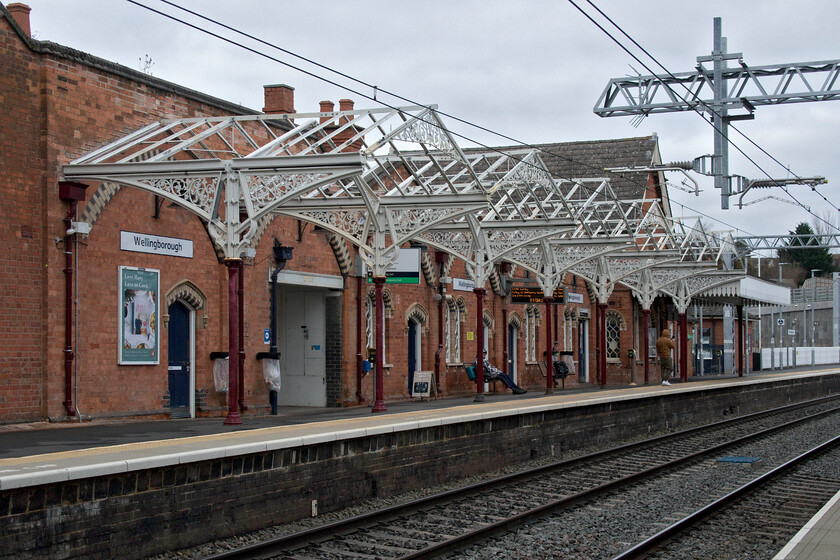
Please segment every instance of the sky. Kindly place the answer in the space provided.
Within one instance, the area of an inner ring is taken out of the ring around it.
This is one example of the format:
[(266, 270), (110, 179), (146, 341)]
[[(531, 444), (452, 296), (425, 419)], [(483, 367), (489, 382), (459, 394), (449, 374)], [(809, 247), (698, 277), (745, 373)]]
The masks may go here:
[[(392, 105), (408, 104), (382, 93), (388, 91), (422, 104), (436, 104), (442, 112), (530, 144), (647, 136), (657, 132), (663, 162), (690, 160), (713, 151), (713, 128), (696, 113), (653, 114), (638, 124), (629, 117), (600, 118), (592, 110), (610, 78), (650, 73), (566, 0), (475, 1), (295, 0), (268, 2), (261, 0), (178, 0), (177, 4), (379, 88), (376, 98)], [(202, 21), (160, 0), (136, 1), (356, 90), (351, 92), (162, 16), (126, 0), (28, 0), (33, 37), (65, 45), (140, 70), (148, 60), (151, 75), (260, 111), (263, 106), (263, 85), (284, 83), (294, 87), (298, 112), (315, 112), (320, 100), (354, 99), (357, 108), (375, 107), (372, 89)], [(701, 217), (713, 229), (733, 231), (733, 235), (785, 235), (802, 222), (827, 228), (825, 221), (840, 225), (840, 161), (835, 150), (840, 141), (840, 100), (757, 108), (755, 120), (733, 123), (749, 140), (731, 132), (730, 172), (752, 179), (823, 176), (829, 181), (815, 192), (803, 185), (788, 189), (811, 213), (779, 189), (753, 190), (745, 196), (742, 210), (732, 198), (729, 210), (721, 210), (721, 199), (711, 177), (694, 175), (702, 191), (699, 196), (673, 188), (669, 189), (674, 216)], [(573, 0), (605, 26), (609, 25), (591, 5), (598, 7), (672, 73), (694, 71), (698, 57), (712, 53), (714, 17), (721, 17), (729, 52), (741, 52), (748, 66), (840, 59), (840, 33), (836, 33), (840, 4), (835, 0), (764, 0), (758, 3), (739, 0), (711, 0), (701, 3), (678, 0)], [(447, 125), (462, 136), (487, 145), (509, 145), (512, 141), (446, 118)], [(664, 72), (614, 28), (608, 29), (657, 74)], [(669, 172), (669, 183), (679, 185), (683, 176)], [(751, 144), (750, 140), (783, 164), (776, 163)], [(757, 165), (737, 153), (741, 148)]]

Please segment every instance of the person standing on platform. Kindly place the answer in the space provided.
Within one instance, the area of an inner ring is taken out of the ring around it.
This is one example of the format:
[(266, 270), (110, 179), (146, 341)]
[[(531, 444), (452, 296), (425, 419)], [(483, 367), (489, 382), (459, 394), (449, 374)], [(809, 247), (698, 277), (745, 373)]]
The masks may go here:
[(657, 339), (656, 344), (657, 353), (660, 361), (661, 376), (662, 380), (661, 385), (671, 385), (670, 379), (674, 371), (674, 367), (673, 360), (670, 353), (677, 348), (672, 338), (668, 329), (663, 329), (661, 337)]

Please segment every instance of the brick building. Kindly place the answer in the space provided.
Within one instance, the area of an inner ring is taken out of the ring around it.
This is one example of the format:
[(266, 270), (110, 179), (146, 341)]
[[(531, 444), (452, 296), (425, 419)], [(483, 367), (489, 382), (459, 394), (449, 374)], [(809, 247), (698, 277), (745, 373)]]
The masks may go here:
[[(259, 112), (203, 94), (70, 48), (29, 37), (29, 8), (22, 4), (0, 5), (0, 95), (4, 108), (0, 121), (0, 168), (3, 176), (2, 229), (8, 247), (1, 256), (3, 319), (0, 323), (0, 424), (46, 418), (219, 415), (227, 408), (225, 393), (215, 378), (212, 353), (227, 350), (227, 272), (203, 222), (185, 209), (138, 190), (105, 183), (74, 190), (59, 187), (61, 166), (153, 122), (170, 118), (253, 114)], [(283, 382), (279, 402), (290, 405), (349, 406), (372, 402), (372, 375), (362, 374), (365, 349), (371, 346), (371, 290), (352, 246), (323, 230), (292, 218), (276, 217), (260, 233), (256, 253), (244, 266), (244, 402), (250, 413), (266, 413), (269, 397), (257, 354), (268, 349), (263, 337), (271, 318), (271, 275), (274, 245), (292, 246), (294, 256), (278, 276), (277, 334)], [(386, 288), (385, 400), (408, 399), (409, 362), (418, 370), (432, 370), (440, 347), (440, 390), (444, 396), (465, 395), (475, 391), (462, 366), (475, 357), (476, 303), (463, 264), (423, 250), (419, 285), (391, 285)], [(512, 302), (502, 281), (509, 271), (499, 268), (492, 279), (483, 314), (491, 362), (508, 370), (525, 388), (543, 388), (544, 305)], [(550, 169), (560, 177), (604, 176), (604, 168), (659, 163), (657, 137), (542, 145)], [(566, 275), (567, 301), (552, 308), (555, 340), (575, 357), (578, 371), (565, 384), (594, 383), (595, 338), (591, 299), (582, 280)], [(626, 351), (638, 347), (639, 308), (628, 290), (617, 288), (610, 300), (607, 318), (608, 383), (628, 383), (635, 365)], [(614, 189), (623, 198), (667, 198), (660, 173), (613, 176)], [(265, 113), (294, 113), (294, 90), (287, 85), (265, 86)], [(667, 301), (656, 305), (654, 330), (667, 320)], [(526, 274), (513, 270), (514, 284), (527, 282)], [(341, 100), (340, 109), (352, 108), (352, 101)], [(440, 276), (449, 279), (442, 294)]]

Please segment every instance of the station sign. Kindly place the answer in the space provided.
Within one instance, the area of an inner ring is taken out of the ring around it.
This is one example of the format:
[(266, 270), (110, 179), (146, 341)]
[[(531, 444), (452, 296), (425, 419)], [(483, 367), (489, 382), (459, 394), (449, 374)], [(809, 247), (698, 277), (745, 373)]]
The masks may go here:
[[(421, 250), (418, 248), (404, 248), (399, 250), (398, 256), (395, 261), (386, 271), (386, 284), (420, 284), (420, 268)], [(373, 283), (372, 273), (366, 266), (366, 272), (368, 283)]]
[(120, 231), (120, 250), (125, 251), (138, 252), (151, 254), (189, 258), (193, 258), (193, 240), (167, 237), (156, 235), (138, 233), (126, 231)]
[(468, 279), (453, 278), (452, 285), (454, 290), (461, 291), (473, 292), (475, 285), (473, 281)]
[[(511, 289), (510, 295), (512, 303), (543, 303), (543, 291), (540, 287), (522, 286), (518, 286), (514, 285)], [(561, 286), (555, 289), (553, 296), (554, 300), (553, 303), (560, 304), (565, 304), (564, 290)]]

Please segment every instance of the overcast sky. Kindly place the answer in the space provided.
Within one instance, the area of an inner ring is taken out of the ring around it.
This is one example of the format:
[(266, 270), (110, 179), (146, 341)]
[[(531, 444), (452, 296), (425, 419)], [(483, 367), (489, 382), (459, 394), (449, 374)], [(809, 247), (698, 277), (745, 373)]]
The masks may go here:
[[(713, 151), (713, 129), (695, 113), (653, 115), (634, 128), (629, 117), (600, 118), (592, 110), (609, 78), (648, 72), (566, 0), (501, 1), (433, 0), (418, 1), (246, 0), (180, 0), (178, 4), (354, 77), (417, 102), (438, 105), (440, 110), (528, 143), (558, 142), (643, 136), (658, 132), (663, 162), (688, 160)], [(260, 111), (263, 106), (263, 84), (285, 83), (294, 87), (298, 112), (317, 112), (319, 100), (355, 99), (357, 108), (374, 106), (359, 93), (372, 96), (372, 90), (333, 75), (328, 77), (359, 90), (353, 94), (122, 0), (28, 0), (34, 37), (68, 46), (138, 69), (148, 55), (153, 75)], [(745, 62), (751, 66), (840, 59), (840, 33), (836, 32), (840, 5), (837, 0), (765, 1), (601, 0), (593, 2), (672, 72), (694, 71), (697, 57), (711, 54), (714, 17), (721, 17), (729, 52), (743, 52)], [(799, 176), (825, 176), (829, 182), (818, 189), (834, 206), (840, 206), (840, 165), (835, 148), (840, 140), (840, 101), (759, 107), (754, 121), (735, 122), (737, 128)], [(697, 176), (703, 191), (699, 197), (671, 188), (673, 214), (691, 216), (702, 212), (719, 221), (713, 227), (734, 230), (736, 235), (784, 235), (802, 221), (813, 223), (816, 219), (802, 208), (771, 199), (738, 209), (736, 198), (725, 212), (710, 177)], [(323, 76), (329, 75), (288, 55), (214, 27), (157, 0), (137, 0), (143, 4), (184, 19)], [(837, 224), (840, 212), (806, 187), (790, 187), (790, 191), (814, 213)], [(729, 137), (775, 178), (792, 176), (734, 132)], [(767, 178), (761, 171), (730, 147), (730, 172), (752, 178)], [(490, 145), (508, 145), (507, 140), (449, 121), (456, 132)], [(770, 195), (792, 201), (780, 189), (751, 191), (744, 199), (747, 203)], [(595, 15), (587, 0), (574, 0), (580, 6)], [(668, 179), (679, 185), (681, 175), (671, 173)], [(389, 104), (403, 103), (378, 93)], [(642, 61), (660, 73), (651, 60)]]

